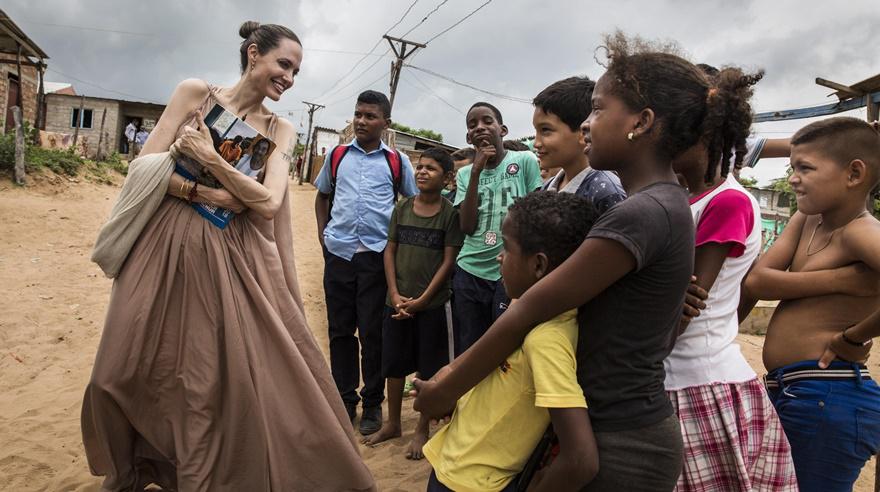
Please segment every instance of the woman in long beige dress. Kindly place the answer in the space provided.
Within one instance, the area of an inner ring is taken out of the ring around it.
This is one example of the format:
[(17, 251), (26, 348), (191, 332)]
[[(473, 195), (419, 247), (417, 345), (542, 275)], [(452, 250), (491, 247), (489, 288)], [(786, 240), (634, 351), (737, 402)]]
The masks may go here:
[[(136, 242), (114, 283), (103, 335), (83, 404), (82, 419), (83, 440), (92, 473), (105, 476), (104, 490), (139, 490), (153, 482), (165, 489), (218, 491), (373, 490), (375, 484), (357, 449), (350, 424), (324, 358), (307, 325), (294, 269), (286, 160), (282, 156), (296, 135), (291, 123), (277, 118), (261, 104), (266, 96), (276, 101), (292, 84), (302, 59), (302, 45), (287, 27), (249, 23), (242, 25), (241, 80), (231, 88), (215, 88), (199, 80), (182, 81), (143, 149), (144, 154), (163, 152), (172, 146), (204, 166), (226, 189), (197, 188), (193, 201), (213, 204), (239, 212), (223, 230), (198, 214), (183, 197), (191, 186), (178, 174), (173, 175), (164, 200)], [(200, 117), (217, 102), (278, 144), (259, 181), (237, 172), (216, 151)]]

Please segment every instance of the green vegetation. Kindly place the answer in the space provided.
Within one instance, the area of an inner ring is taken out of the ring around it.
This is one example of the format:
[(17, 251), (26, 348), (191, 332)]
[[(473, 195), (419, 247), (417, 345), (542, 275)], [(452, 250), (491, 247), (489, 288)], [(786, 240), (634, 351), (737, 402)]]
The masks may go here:
[(740, 176), (738, 180), (741, 185), (745, 187), (756, 187), (757, 183), (757, 179), (752, 177)]
[(401, 131), (420, 136), (441, 142), (443, 142), (443, 135), (437, 132), (427, 129), (414, 129), (405, 125), (396, 122), (392, 122), (391, 127), (392, 129)]
[(786, 171), (785, 177), (774, 180), (771, 185), (770, 188), (776, 191), (779, 191), (788, 196), (790, 205), (790, 212), (792, 216), (797, 210), (797, 204), (796, 197), (788, 180), (792, 171), (790, 167)]
[[(32, 129), (26, 128), (25, 173), (39, 172), (45, 170), (50, 170), (55, 173), (72, 177), (82, 173), (86, 173), (100, 182), (109, 184), (113, 181), (108, 171), (112, 170), (124, 175), (127, 173), (127, 164), (115, 151), (100, 162), (84, 159), (70, 150), (46, 149), (32, 144)], [(15, 139), (13, 131), (5, 134), (0, 134), (0, 172), (12, 173), (14, 168), (15, 154)]]
[[(790, 209), (792, 216), (797, 210), (797, 203), (795, 195), (788, 180), (792, 172), (790, 167), (786, 172), (786, 177), (775, 180), (771, 186), (772, 189), (785, 193), (789, 197), (790, 205)], [(877, 193), (872, 194), (873, 208), (872, 213), (876, 218), (880, 219), (880, 200)]]

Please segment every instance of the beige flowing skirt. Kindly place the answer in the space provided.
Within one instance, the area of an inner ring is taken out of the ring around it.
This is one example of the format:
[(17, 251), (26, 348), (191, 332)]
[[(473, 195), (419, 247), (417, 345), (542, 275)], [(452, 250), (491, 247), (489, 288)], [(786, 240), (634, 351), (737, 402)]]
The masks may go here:
[(274, 220), (266, 220), (251, 212), (235, 217), (223, 231), (202, 218), (185, 201), (167, 196), (137, 241), (114, 284), (104, 330), (90, 382), (85, 393), (82, 412), (83, 440), (92, 473), (105, 476), (104, 490), (137, 489), (152, 482), (172, 491), (306, 491), (373, 490), (373, 478), (361, 459), (350, 424), (324, 358), (307, 325), (295, 278), (288, 198)]

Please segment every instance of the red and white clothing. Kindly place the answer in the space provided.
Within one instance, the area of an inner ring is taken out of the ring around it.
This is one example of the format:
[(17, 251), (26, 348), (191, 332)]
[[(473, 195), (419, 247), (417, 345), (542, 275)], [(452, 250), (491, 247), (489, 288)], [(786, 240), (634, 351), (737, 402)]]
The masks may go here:
[(668, 393), (681, 425), (684, 450), (683, 470), (676, 486), (676, 492), (740, 491), (798, 491), (798, 486), (788, 441), (773, 405), (768, 398), (763, 384), (756, 379), (743, 383), (702, 385)]
[(696, 248), (709, 243), (731, 244), (730, 252), (709, 292), (706, 307), (677, 339), (673, 350), (664, 362), (666, 373), (666, 390), (677, 390), (693, 386), (716, 383), (737, 383), (754, 379), (756, 375), (744, 358), (735, 340), (738, 333), (737, 311), (742, 281), (761, 249), (760, 209), (756, 199), (741, 186), (731, 174), (724, 182), (703, 194), (691, 199), (691, 208), (696, 226)]
[(666, 373), (665, 385), (682, 426), (684, 445), (683, 470), (676, 487), (676, 491), (705, 491), (798, 490), (789, 445), (776, 412), (756, 374), (746, 361), (736, 340), (739, 325), (737, 315), (741, 283), (761, 249), (760, 208), (755, 198), (742, 187), (732, 174), (718, 186), (690, 200), (691, 209), (696, 226), (696, 248), (713, 243), (731, 245), (730, 249), (706, 300), (706, 307), (678, 338), (672, 351), (664, 362)]

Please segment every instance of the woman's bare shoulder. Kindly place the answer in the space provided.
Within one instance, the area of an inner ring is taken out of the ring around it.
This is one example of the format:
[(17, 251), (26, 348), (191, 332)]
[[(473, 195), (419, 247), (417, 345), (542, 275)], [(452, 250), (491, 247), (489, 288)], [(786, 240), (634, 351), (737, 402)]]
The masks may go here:
[(295, 133), (295, 129), (293, 123), (288, 120), (284, 118), (278, 118), (277, 125), (276, 133), (284, 135), (289, 135), (287, 134)]
[(189, 78), (180, 82), (175, 89), (171, 99), (174, 102), (187, 104), (188, 103), (199, 103), (207, 97), (211, 90), (209, 84), (201, 79)]

